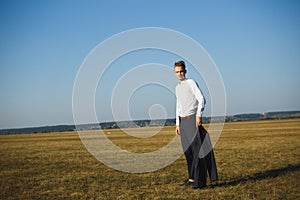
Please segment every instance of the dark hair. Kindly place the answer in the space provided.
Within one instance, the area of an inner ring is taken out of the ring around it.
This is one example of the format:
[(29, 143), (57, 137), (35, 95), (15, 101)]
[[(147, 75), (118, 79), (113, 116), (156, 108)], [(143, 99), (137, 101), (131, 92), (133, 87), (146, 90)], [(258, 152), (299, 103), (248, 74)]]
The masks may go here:
[(181, 68), (182, 66), (182, 69), (186, 70), (185, 63), (185, 62), (181, 60), (182, 61), (179, 61), (175, 62), (174, 67), (180, 66)]

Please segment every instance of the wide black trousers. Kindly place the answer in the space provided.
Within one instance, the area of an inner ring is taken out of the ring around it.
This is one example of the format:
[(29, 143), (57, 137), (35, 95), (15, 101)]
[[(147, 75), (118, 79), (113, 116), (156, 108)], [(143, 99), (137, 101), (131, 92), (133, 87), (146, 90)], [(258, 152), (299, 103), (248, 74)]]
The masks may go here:
[(197, 127), (195, 122), (196, 122), (195, 116), (190, 117), (192, 118), (180, 120), (180, 130), (181, 142), (187, 164), (188, 174), (189, 179), (194, 179), (194, 186), (199, 187), (206, 186), (207, 172), (209, 173), (210, 179), (212, 181), (218, 179), (217, 170), (213, 151), (209, 136), (206, 130), (201, 126)]
[(214, 181), (218, 180), (218, 176), (217, 167), (216, 163), (213, 149), (210, 138), (209, 134), (205, 128), (202, 125), (198, 127), (198, 132), (200, 135), (201, 141), (200, 156), (200, 157), (204, 157), (202, 155), (204, 155), (205, 165), (206, 165), (206, 169), (209, 175), (210, 181)]

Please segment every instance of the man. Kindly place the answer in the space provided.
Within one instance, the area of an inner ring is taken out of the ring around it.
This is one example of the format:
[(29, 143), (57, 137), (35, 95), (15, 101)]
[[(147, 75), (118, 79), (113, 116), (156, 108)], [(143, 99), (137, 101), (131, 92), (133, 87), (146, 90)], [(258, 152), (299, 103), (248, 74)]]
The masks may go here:
[[(200, 136), (199, 127), (202, 127), (202, 113), (205, 104), (205, 100), (202, 94), (195, 81), (191, 79), (186, 79), (186, 69), (184, 61), (179, 61), (174, 64), (174, 73), (178, 80), (178, 84), (176, 87), (176, 134), (180, 136), (183, 149), (185, 157), (186, 157), (188, 173), (188, 178), (182, 185), (193, 185), (194, 189), (206, 187), (206, 169), (207, 163), (205, 163), (205, 157), (200, 157), (199, 154), (202, 142), (205, 141)], [(216, 171), (212, 174), (216, 175)], [(217, 179), (217, 176), (212, 179)]]

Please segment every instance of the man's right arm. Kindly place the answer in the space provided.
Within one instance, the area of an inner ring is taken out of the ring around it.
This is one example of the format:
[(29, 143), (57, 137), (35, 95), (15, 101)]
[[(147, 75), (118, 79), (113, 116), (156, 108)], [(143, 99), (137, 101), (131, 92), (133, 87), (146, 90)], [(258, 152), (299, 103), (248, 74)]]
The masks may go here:
[(179, 118), (179, 116), (180, 110), (178, 98), (176, 100), (176, 130), (175, 131), (177, 135), (180, 135)]
[(176, 131), (175, 129), (176, 135), (180, 135), (180, 127), (176, 125)]

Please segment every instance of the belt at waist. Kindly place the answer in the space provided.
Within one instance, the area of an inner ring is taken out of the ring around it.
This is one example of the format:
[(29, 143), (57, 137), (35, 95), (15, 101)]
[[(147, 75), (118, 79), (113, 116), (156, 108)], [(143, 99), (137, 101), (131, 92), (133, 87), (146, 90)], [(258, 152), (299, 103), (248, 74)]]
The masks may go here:
[(187, 116), (183, 117), (180, 117), (179, 115), (179, 119), (182, 120), (189, 119), (193, 117), (194, 115), (195, 114)]

